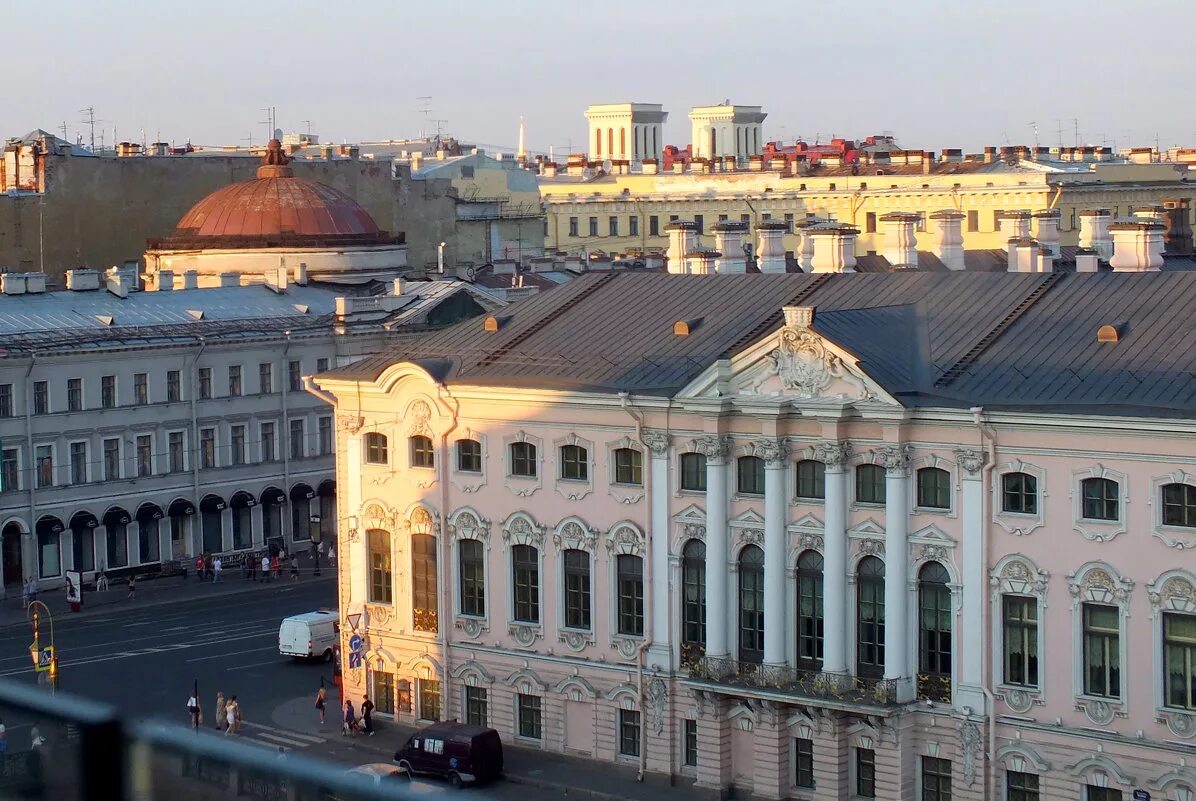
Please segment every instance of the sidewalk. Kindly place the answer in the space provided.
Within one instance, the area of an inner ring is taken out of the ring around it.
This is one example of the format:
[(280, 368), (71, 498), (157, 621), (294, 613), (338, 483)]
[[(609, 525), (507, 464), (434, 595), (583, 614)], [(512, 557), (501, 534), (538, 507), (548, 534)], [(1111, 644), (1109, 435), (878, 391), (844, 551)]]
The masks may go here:
[[(128, 589), (125, 583), (114, 584), (104, 592), (85, 590), (83, 596), (83, 609), (77, 613), (71, 613), (62, 588), (40, 593), (37, 599), (45, 603), (56, 620), (67, 621), (101, 613), (158, 606), (194, 599), (228, 596), (262, 590), (268, 587), (308, 585), (318, 582), (333, 582), (336, 570), (324, 566), (321, 576), (314, 576), (311, 569), (301, 570), (299, 581), (292, 581), (287, 574), (270, 584), (245, 579), (241, 570), (226, 571), (218, 583), (198, 581), (193, 571), (186, 577), (179, 576), (137, 580), (136, 600), (127, 599)], [(0, 628), (26, 623), (27, 617), (19, 595), (0, 600)]]
[[(559, 791), (573, 797), (594, 799), (598, 801), (691, 801), (702, 794), (693, 787), (692, 779), (679, 777), (677, 786), (670, 786), (660, 777), (650, 776), (642, 783), (636, 781), (636, 767), (587, 760), (533, 748), (522, 747), (504, 738), (505, 781)], [(330, 742), (304, 752), (318, 754), (321, 749), (338, 761), (364, 763), (375, 761), (392, 762), (394, 754), (417, 729), (375, 718), (376, 736), (341, 737), (336, 703), (329, 703), (327, 724), (321, 727), (311, 698), (300, 698), (277, 707), (272, 717), (273, 723), (298, 732), (325, 736)]]

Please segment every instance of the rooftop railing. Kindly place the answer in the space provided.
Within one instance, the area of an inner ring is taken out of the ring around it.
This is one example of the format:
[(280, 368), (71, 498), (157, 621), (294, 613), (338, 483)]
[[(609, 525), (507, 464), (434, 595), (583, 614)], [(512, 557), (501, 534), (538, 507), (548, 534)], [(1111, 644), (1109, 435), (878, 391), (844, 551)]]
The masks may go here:
[(785, 665), (777, 666), (741, 661), (726, 657), (700, 656), (690, 662), (690, 678), (742, 688), (784, 693), (808, 698), (850, 703), (888, 706), (897, 704), (897, 685), (895, 681), (800, 669)]

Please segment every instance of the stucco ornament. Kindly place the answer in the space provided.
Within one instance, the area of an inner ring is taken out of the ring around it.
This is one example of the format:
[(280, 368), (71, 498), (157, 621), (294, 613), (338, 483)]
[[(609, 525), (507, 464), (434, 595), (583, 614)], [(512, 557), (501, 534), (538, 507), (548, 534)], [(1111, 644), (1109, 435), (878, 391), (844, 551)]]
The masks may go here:
[(921, 550), (921, 555), (922, 559), (929, 561), (945, 562), (947, 559), (947, 551), (946, 546), (930, 544), (924, 544)]
[(585, 633), (573, 631), (567, 631), (561, 633), (559, 637), (560, 642), (564, 643), (569, 649), (575, 652), (581, 652), (591, 641), (589, 635)]
[(1134, 585), (1134, 581), (1124, 578), (1115, 579), (1106, 569), (1099, 567), (1095, 567), (1086, 571), (1078, 583), (1073, 575), (1069, 577), (1069, 591), (1073, 598), (1104, 603), (1117, 602), (1123, 604), (1127, 601)]
[(772, 439), (754, 440), (748, 447), (749, 454), (763, 460), (767, 466), (776, 466), (782, 463), (788, 453), (788, 448), (785, 443)]
[(533, 647), (536, 641), (541, 635), (541, 631), (538, 626), (530, 624), (515, 623), (510, 625), (509, 629), (509, 633), (518, 645), (525, 648)]
[(461, 617), (456, 621), (456, 625), (466, 638), (471, 639), (477, 639), (483, 632), (485, 628), (483, 620), (469, 617)]
[(958, 465), (969, 475), (974, 475), (978, 473), (984, 465), (985, 459), (984, 453), (978, 450), (961, 448), (954, 451)]
[(1157, 722), (1165, 723), (1173, 734), (1182, 739), (1191, 739), (1196, 733), (1196, 716), (1172, 710), (1161, 710), (1158, 715)]
[(902, 444), (882, 447), (875, 450), (875, 462), (885, 468), (887, 475), (904, 475), (908, 473), (912, 458), (912, 447)]
[(842, 468), (850, 458), (852, 453), (852, 444), (848, 441), (823, 441), (814, 446), (813, 455), (815, 460), (823, 462), (826, 468), (835, 469)]
[(877, 539), (864, 539), (860, 541), (858, 548), (858, 553), (862, 555), (877, 556), (883, 556), (885, 552), (884, 542)]
[(684, 525), (684, 534), (686, 538), (693, 539), (698, 539), (704, 541), (706, 536), (706, 526), (699, 524), (690, 523)]
[(821, 336), (811, 330), (812, 315), (801, 313), (787, 314), (787, 324), (778, 335), (778, 347), (767, 355), (784, 388), (795, 392), (800, 399), (819, 397), (835, 379), (841, 379), (853, 385), (857, 399), (869, 399), (875, 396), (862, 381), (848, 370), (839, 357), (827, 348)]
[(644, 705), (648, 727), (655, 735), (662, 735), (665, 717), (665, 707), (668, 693), (666, 684), (659, 676), (655, 676), (648, 680), (642, 691), (644, 698)]
[(824, 541), (823, 536), (811, 534), (805, 534), (800, 539), (798, 544), (799, 550), (814, 550), (821, 553), (824, 549)]
[(606, 537), (605, 544), (608, 552), (619, 554), (626, 554), (642, 556), (643, 550), (643, 538), (635, 529), (627, 525), (622, 525), (617, 527)]
[(960, 732), (961, 743), (963, 754), (963, 777), (966, 784), (970, 786), (974, 784), (976, 777), (976, 767), (978, 758), (981, 754), (982, 742), (981, 733), (977, 724), (971, 721), (965, 721), (961, 727)]
[(1024, 713), (1029, 711), (1034, 702), (1034, 696), (1027, 692), (1019, 689), (1015, 689), (1009, 691), (1006, 695), (1005, 700), (1010, 709), (1018, 713)]
[(553, 543), (559, 549), (593, 551), (597, 538), (598, 531), (575, 521), (568, 521), (553, 536)]
[(743, 528), (740, 533), (739, 540), (741, 546), (754, 545), (759, 547), (763, 547), (764, 534), (762, 530), (757, 528)]
[(337, 422), (338, 430), (353, 434), (357, 433), (362, 427), (364, 423), (364, 418), (360, 416), (348, 415), (338, 415)]
[(706, 457), (707, 461), (720, 460), (725, 459), (729, 446), (729, 438), (724, 436), (710, 435), (696, 439), (693, 444), (694, 450)]
[(1176, 611), (1190, 614), (1196, 612), (1196, 587), (1188, 577), (1181, 575), (1173, 575), (1165, 580), (1160, 588), (1154, 581), (1147, 584), (1148, 596), (1152, 609), (1152, 616), (1157, 616), (1160, 607), (1166, 611)]
[(461, 512), (452, 519), (449, 524), (450, 535), (455, 539), (479, 539), (483, 541), (488, 541), (490, 524), (489, 520), (477, 517), (472, 512)]
[(431, 415), (431, 410), (428, 404), (424, 401), (418, 400), (411, 405), (408, 412), (408, 416), (410, 420), (409, 431), (410, 435), (416, 435), (431, 436), (431, 428), (429, 422)]
[(670, 435), (664, 431), (652, 429), (645, 429), (642, 433), (641, 439), (644, 445), (656, 456), (662, 456), (668, 453), (670, 442)]
[(1077, 705), (1085, 714), (1090, 721), (1097, 725), (1107, 725), (1115, 718), (1115, 710), (1110, 704), (1104, 701), (1096, 700), (1087, 700)]

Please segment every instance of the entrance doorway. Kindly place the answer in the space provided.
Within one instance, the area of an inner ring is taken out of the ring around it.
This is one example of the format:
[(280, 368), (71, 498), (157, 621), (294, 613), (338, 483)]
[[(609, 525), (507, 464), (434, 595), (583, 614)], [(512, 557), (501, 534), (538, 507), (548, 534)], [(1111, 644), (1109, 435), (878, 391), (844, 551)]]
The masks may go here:
[(3, 562), (3, 582), (5, 586), (19, 584), (24, 580), (23, 572), (21, 540), (22, 533), (18, 523), (8, 523), (2, 533), (2, 542), (0, 556)]

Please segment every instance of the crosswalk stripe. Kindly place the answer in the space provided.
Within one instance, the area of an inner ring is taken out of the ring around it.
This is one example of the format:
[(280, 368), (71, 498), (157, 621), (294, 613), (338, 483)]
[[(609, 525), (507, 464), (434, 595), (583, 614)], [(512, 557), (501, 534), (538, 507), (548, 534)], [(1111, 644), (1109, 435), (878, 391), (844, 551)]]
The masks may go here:
[(292, 746), (305, 747), (313, 744), (281, 736), (263, 732), (259, 732), (250, 735), (252, 738), (263, 739), (273, 744), (280, 744)]
[(326, 738), (319, 736), (306, 734), (288, 729), (278, 729), (247, 721), (243, 721), (241, 725), (254, 729), (269, 733), (279, 733), (284, 734), (289, 737), (293, 737), (311, 744), (318, 744), (326, 741)]

